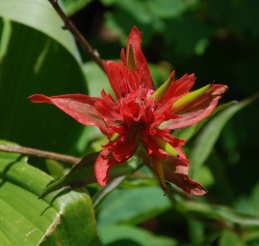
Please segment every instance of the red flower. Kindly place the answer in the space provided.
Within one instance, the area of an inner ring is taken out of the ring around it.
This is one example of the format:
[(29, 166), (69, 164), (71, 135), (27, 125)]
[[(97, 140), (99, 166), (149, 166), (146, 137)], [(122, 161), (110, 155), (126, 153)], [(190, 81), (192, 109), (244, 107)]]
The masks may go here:
[(121, 61), (117, 62), (109, 61), (104, 61), (103, 64), (111, 85), (117, 98), (115, 99), (103, 90), (101, 98), (78, 94), (70, 94), (50, 97), (40, 94), (36, 94), (29, 97), (32, 102), (53, 104), (82, 124), (96, 126), (108, 137), (109, 142), (100, 153), (95, 165), (95, 172), (98, 183), (103, 187), (109, 179), (108, 170), (115, 165), (125, 162), (134, 154), (139, 146), (144, 146), (148, 155), (148, 165), (157, 175), (163, 187), (166, 181), (172, 182), (187, 192), (196, 195), (202, 195), (207, 192), (202, 186), (188, 177), (188, 161), (181, 147), (185, 142), (171, 135), (172, 130), (189, 126), (198, 122), (208, 116), (214, 109), (227, 87), (225, 85), (211, 84), (193, 92), (189, 92), (194, 84), (196, 79), (194, 74), (187, 74), (175, 81), (173, 71), (168, 80), (158, 89), (154, 91), (152, 80), (145, 57), (141, 49), (141, 35), (137, 28), (133, 27), (129, 36), (126, 48), (121, 50)]

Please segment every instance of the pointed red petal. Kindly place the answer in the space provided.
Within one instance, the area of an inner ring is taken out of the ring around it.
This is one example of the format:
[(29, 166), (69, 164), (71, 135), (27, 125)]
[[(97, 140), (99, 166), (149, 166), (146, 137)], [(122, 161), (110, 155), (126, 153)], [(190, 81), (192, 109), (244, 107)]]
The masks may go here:
[(202, 196), (200, 195), (205, 195), (207, 192), (205, 188), (200, 184), (196, 182), (189, 178), (188, 173), (188, 160), (184, 158), (180, 158), (170, 157), (165, 161), (164, 174), (165, 172), (165, 179), (173, 183), (185, 191), (190, 194), (197, 195)]
[(180, 111), (174, 113), (179, 116), (181, 117), (171, 120), (170, 120), (163, 125), (164, 128), (169, 129), (174, 129), (186, 127), (194, 124), (202, 120), (212, 113), (216, 106), (217, 106), (218, 102), (221, 97), (220, 95), (224, 93), (226, 91), (227, 87), (228, 86), (217, 84), (212, 84), (206, 93), (205, 93), (193, 101), (181, 108)]
[[(179, 79), (171, 83), (171, 84), (168, 88), (163, 96), (160, 101), (161, 103), (165, 103), (168, 101), (170, 101), (170, 105), (180, 97), (188, 93), (193, 86), (196, 80), (196, 78), (194, 74), (185, 74)], [(169, 79), (172, 80), (172, 76), (171, 74)], [(174, 98), (174, 100), (171, 99)]]
[[(146, 59), (142, 51), (141, 46), (141, 35), (139, 31), (136, 27), (133, 27), (130, 33), (127, 44), (126, 51), (126, 55), (124, 49), (121, 50), (121, 61), (117, 62), (109, 61), (104, 61), (103, 64), (104, 68), (109, 79), (111, 85), (117, 97), (119, 98), (123, 97), (129, 93), (136, 90), (140, 88), (144, 88), (151, 89), (153, 88), (153, 84), (152, 80)], [(132, 62), (137, 65), (133, 68), (130, 66), (128, 66), (128, 61), (129, 51), (131, 56)]]
[(95, 175), (98, 182), (101, 186), (105, 186), (107, 183), (109, 179), (109, 169), (115, 165), (120, 164), (125, 162), (131, 157), (132, 157), (135, 152), (137, 147), (136, 140), (136, 135), (132, 135), (119, 137), (117, 140), (111, 142), (105, 146), (103, 150), (99, 155), (96, 161), (95, 168)]
[(103, 64), (104, 68), (109, 79), (110, 84), (113, 90), (117, 97), (118, 98), (124, 97), (124, 96), (128, 94), (131, 90), (130, 86), (132, 87), (136, 80), (133, 73), (129, 71), (129, 70), (121, 61), (117, 62), (109, 61), (104, 61)]
[(137, 148), (137, 135), (132, 132), (131, 132), (127, 134), (129, 135), (119, 137), (118, 139), (114, 141), (109, 143), (107, 146), (109, 146), (110, 149), (114, 158), (117, 162), (122, 163), (126, 161), (133, 156)]
[(49, 97), (41, 94), (36, 94), (29, 97), (30, 100), (35, 103), (47, 103), (55, 105), (57, 107), (76, 120), (82, 124), (86, 125), (90, 125), (98, 127), (103, 132), (108, 135), (108, 130), (106, 125), (102, 118), (99, 115), (94, 106), (94, 104), (99, 98), (90, 97), (86, 95), (78, 94), (70, 94), (57, 96), (53, 96)]
[(96, 161), (94, 169), (96, 178), (100, 186), (105, 186), (107, 183), (109, 179), (109, 169), (116, 164), (116, 162), (113, 158), (108, 148), (106, 148), (101, 151)]
[(131, 30), (131, 31), (128, 38), (126, 52), (127, 57), (129, 53), (130, 46), (132, 46), (135, 57), (137, 68), (137, 69), (139, 72), (142, 79), (140, 82), (143, 87), (146, 88), (151, 89), (153, 88), (153, 84), (152, 80), (148, 66), (146, 59), (142, 51), (141, 47), (141, 43), (142, 37), (140, 32), (136, 26), (134, 26)]

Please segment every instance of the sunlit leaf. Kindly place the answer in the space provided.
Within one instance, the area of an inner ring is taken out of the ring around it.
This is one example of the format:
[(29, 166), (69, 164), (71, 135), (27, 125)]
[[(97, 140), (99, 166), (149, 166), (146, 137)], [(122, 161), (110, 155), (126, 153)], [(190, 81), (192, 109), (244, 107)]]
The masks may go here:
[(79, 55), (73, 38), (68, 32), (63, 30), (61, 21), (47, 1), (43, 0), (9, 0), (11, 1), (0, 1), (0, 16), (11, 19), (13, 22), (5, 21), (0, 45), (1, 49), (0, 86), (0, 105), (1, 119), (0, 126), (1, 130), (0, 137), (6, 139), (25, 145), (60, 152), (66, 152), (70, 150), (81, 134), (83, 127), (58, 110), (48, 105), (33, 104), (26, 98), (35, 93), (44, 93), (48, 95), (53, 95), (69, 93), (87, 93), (85, 78), (81, 69)]
[(64, 193), (54, 194), (46, 199), (39, 199), (38, 197), (41, 193), (47, 184), (53, 179), (41, 171), (27, 164), (26, 159), (19, 156), (15, 159), (12, 153), (9, 158), (5, 158), (8, 154), (0, 152), (0, 208), (1, 226), (0, 239), (1, 245), (10, 246), (17, 246), (24, 245), (28, 246), (43, 245), (60, 245), (64, 246), (85, 245), (91, 245), (95, 246), (100, 245), (97, 235), (95, 225), (95, 219), (90, 197), (84, 191), (74, 191), (68, 190)]

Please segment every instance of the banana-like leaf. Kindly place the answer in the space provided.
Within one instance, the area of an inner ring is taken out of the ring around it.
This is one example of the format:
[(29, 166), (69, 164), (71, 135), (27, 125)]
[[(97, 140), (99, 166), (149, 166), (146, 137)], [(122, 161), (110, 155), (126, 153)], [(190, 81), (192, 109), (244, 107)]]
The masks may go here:
[(17, 154), (8, 154), (0, 152), (0, 218), (1, 222), (0, 237), (0, 244), (6, 246), (19, 246), (24, 245), (29, 246), (42, 245), (60, 245), (64, 246), (85, 245), (98, 246), (100, 243), (96, 231), (96, 225), (93, 207), (90, 198), (86, 192), (82, 191), (75, 191), (67, 190), (66, 192), (54, 194), (45, 199), (39, 199), (39, 196), (47, 184), (52, 178), (41, 171), (27, 164), (26, 159)]
[(43, 93), (49, 95), (53, 95), (73, 93), (87, 93), (85, 78), (82, 71), (79, 54), (73, 38), (69, 32), (62, 29), (62, 22), (50, 5), (47, 0), (9, 0), (7, 1), (0, 1), (0, 16), (4, 20), (1, 34), (0, 45), (0, 105), (1, 119), (0, 126), (1, 130), (0, 135), (1, 138), (10, 140), (24, 145), (61, 152), (68, 152), (81, 135), (83, 127), (67, 116), (62, 112), (52, 106), (41, 104), (33, 104), (26, 98), (35, 93)]

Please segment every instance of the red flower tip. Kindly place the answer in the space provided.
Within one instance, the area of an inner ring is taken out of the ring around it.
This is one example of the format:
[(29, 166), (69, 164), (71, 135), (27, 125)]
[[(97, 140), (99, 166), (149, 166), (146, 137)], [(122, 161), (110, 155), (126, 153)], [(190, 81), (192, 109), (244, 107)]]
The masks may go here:
[(28, 98), (31, 102), (36, 103), (50, 103), (50, 102), (47, 96), (40, 94), (34, 94), (28, 97)]
[(217, 96), (221, 95), (226, 92), (226, 91), (228, 88), (228, 86), (220, 84), (211, 84), (210, 88), (213, 92), (212, 93), (213, 96)]

